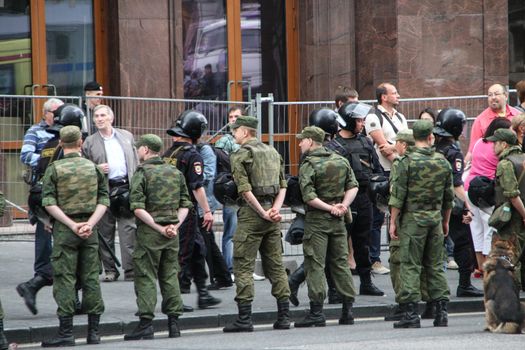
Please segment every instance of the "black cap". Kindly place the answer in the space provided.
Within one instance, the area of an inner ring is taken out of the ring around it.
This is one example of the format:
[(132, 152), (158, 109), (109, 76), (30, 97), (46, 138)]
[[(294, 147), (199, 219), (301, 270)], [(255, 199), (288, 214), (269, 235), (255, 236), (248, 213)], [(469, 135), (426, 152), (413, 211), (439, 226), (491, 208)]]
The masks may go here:
[(88, 82), (84, 87), (84, 91), (102, 91), (102, 85), (95, 81), (90, 81), (92, 82)]

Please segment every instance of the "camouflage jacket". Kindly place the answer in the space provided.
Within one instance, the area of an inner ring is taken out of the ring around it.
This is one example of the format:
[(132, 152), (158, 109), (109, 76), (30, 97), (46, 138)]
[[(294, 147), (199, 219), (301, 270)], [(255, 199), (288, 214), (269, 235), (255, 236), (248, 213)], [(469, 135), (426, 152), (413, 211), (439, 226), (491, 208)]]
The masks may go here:
[[(518, 180), (519, 175), (517, 175), (515, 167), (512, 161), (508, 158), (512, 156), (522, 154), (521, 147), (519, 146), (512, 146), (502, 152), (499, 156), (500, 161), (497, 166), (496, 173), (496, 205), (501, 204), (505, 199), (500, 197), (513, 198), (520, 195)], [(525, 181), (523, 178), (522, 182)]]
[(416, 147), (409, 153), (399, 159), (394, 173), (391, 179), (391, 193), (389, 205), (407, 212), (413, 213), (418, 224), (422, 226), (435, 225), (441, 221), (441, 210), (446, 210), (452, 208), (454, 196), (452, 181), (452, 170), (450, 164), (442, 155), (437, 153), (430, 148), (422, 148)]
[(98, 203), (109, 207), (109, 202), (107, 185), (104, 174), (90, 161), (81, 157), (79, 153), (66, 154), (63, 159), (57, 160), (50, 164), (45, 173), (43, 181), (43, 193), (42, 206), (48, 206), (55, 205), (59, 206), (66, 215), (89, 215), (93, 213)]
[(144, 209), (151, 215), (156, 223), (164, 224), (171, 223), (178, 223), (177, 209), (182, 208), (192, 208), (193, 204), (190, 199), (185, 179), (180, 171), (174, 166), (166, 163), (159, 157), (153, 157), (140, 164), (132, 178), (130, 189), (130, 207), (132, 211), (136, 209)]
[(316, 198), (318, 198), (326, 202), (332, 203), (341, 201), (346, 191), (350, 189), (358, 186), (356, 179), (348, 161), (343, 157), (323, 147), (307, 152), (299, 170), (299, 182), (303, 200), (305, 203)]
[[(287, 184), (284, 174), (284, 163), (282, 158), (274, 148), (264, 144), (255, 138), (252, 138), (242, 145), (239, 150), (232, 153), (231, 158), (231, 164), (233, 177), (240, 193), (252, 191), (255, 196), (260, 196), (265, 187), (273, 187), (272, 191), (276, 188), (286, 188)], [(269, 157), (257, 159), (257, 155), (252, 151), (256, 148), (261, 149), (257, 154), (262, 156), (266, 155)], [(269, 161), (270, 157), (273, 161)], [(267, 154), (262, 153), (267, 152)]]

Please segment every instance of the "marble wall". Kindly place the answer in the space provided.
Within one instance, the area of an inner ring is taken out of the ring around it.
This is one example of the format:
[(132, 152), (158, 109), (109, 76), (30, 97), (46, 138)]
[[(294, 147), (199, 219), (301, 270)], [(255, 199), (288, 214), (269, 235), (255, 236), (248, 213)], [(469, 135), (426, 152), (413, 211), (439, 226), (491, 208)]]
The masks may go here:
[[(303, 80), (300, 85), (309, 91), (301, 91), (301, 98), (316, 99), (331, 99), (336, 86), (341, 84), (355, 86), (363, 99), (375, 98), (375, 86), (384, 81), (389, 81), (395, 84), (403, 97), (446, 96), (483, 94), (493, 82), (508, 82), (508, 15), (507, 0), (380, 0), (330, 1), (312, 0), (305, 2), (300, 14), (301, 76)], [(354, 18), (356, 21), (331, 21), (330, 31), (322, 34), (308, 29), (312, 26), (318, 28), (317, 23), (322, 23), (325, 17), (334, 18), (336, 13), (341, 17)], [(334, 34), (347, 31), (343, 45)], [(336, 52), (356, 57), (336, 57), (329, 55)]]

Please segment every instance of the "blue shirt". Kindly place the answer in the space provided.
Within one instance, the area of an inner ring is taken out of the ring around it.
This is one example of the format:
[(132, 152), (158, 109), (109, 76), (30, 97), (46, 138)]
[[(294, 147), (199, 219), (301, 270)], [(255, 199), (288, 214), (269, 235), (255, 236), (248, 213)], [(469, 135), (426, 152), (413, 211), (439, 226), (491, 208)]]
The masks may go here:
[(32, 167), (36, 167), (42, 150), (47, 141), (53, 138), (53, 134), (50, 133), (45, 130), (48, 126), (46, 122), (42, 120), (40, 123), (36, 124), (29, 128), (25, 135), (23, 140), (23, 144), (20, 157), (21, 162)]

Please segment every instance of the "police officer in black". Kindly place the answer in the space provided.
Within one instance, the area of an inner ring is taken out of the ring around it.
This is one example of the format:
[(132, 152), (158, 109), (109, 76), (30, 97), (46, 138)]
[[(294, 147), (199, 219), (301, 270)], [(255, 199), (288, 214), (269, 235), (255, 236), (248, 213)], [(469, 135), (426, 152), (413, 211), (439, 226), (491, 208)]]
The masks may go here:
[(437, 117), (436, 125), (433, 131), (436, 138), (435, 146), (436, 151), (444, 155), (451, 165), (453, 173), (453, 182), (455, 197), (454, 205), (449, 224), (449, 233), (451, 238), (454, 243), (454, 258), (458, 265), (459, 279), (459, 284), (457, 290), (457, 297), (478, 297), (483, 296), (483, 292), (472, 285), (470, 276), (474, 269), (476, 261), (469, 224), (472, 219), (472, 216), (463, 186), (462, 176), (464, 171), (464, 158), (457, 141), (463, 130), (466, 121), (466, 117), (462, 110), (447, 108), (440, 111)]
[(219, 304), (222, 300), (212, 297), (206, 288), (207, 275), (205, 265), (206, 251), (205, 242), (198, 226), (198, 219), (197, 204), (204, 210), (203, 229), (210, 230), (213, 223), (213, 216), (207, 201), (204, 185), (203, 168), (203, 160), (195, 145), (207, 127), (207, 120), (201, 113), (193, 110), (186, 110), (178, 117), (173, 127), (167, 130), (168, 135), (172, 136), (174, 142), (172, 146), (163, 156), (165, 162), (175, 165), (183, 174), (194, 206), (190, 211), (179, 229), (179, 240), (180, 244), (179, 257), (180, 270), (179, 279), (181, 293), (189, 293), (192, 277), (196, 285), (198, 293), (198, 307), (202, 309)]
[(334, 139), (326, 147), (333, 150), (348, 159), (349, 162), (359, 184), (359, 191), (350, 208), (355, 215), (351, 224), (346, 224), (347, 232), (352, 241), (356, 263), (356, 270), (360, 277), (360, 295), (381, 296), (385, 294), (371, 282), (371, 263), (369, 255), (369, 244), (372, 219), (372, 204), (368, 195), (371, 175), (383, 174), (382, 170), (371, 142), (367, 137), (361, 134), (364, 127), (364, 119), (372, 107), (363, 103), (349, 102), (342, 105), (338, 111), (339, 116), (338, 121), (341, 129)]
[[(309, 117), (309, 126), (317, 126), (325, 131), (325, 145), (330, 142), (338, 130), (338, 124), (337, 120), (338, 114), (334, 111), (328, 108), (323, 108), (312, 111)], [(299, 301), (297, 295), (300, 285), (305, 281), (306, 277), (303, 262), (295, 271), (289, 275), (288, 281), (290, 289), (290, 302), (295, 306), (299, 306)], [(327, 280), (328, 290), (328, 304), (338, 304), (342, 302), (342, 299), (336, 290), (335, 285), (331, 276), (329, 264), (326, 262), (325, 271), (325, 275)], [(287, 196), (292, 193), (291, 189), (293, 188), (289, 179), (287, 192)], [(302, 198), (297, 198), (298, 202), (302, 202)], [(300, 197), (300, 190), (297, 195)], [(296, 215), (305, 215), (300, 213)], [(295, 210), (293, 206), (291, 210)], [(298, 187), (298, 182), (296, 184)]]
[[(41, 222), (49, 231), (51, 227), (51, 220), (49, 215), (46, 210), (42, 207), (42, 179), (48, 166), (54, 161), (62, 158), (63, 154), (62, 149), (59, 145), (59, 132), (62, 127), (70, 125), (74, 125), (82, 129), (82, 122), (84, 119), (84, 114), (78, 106), (71, 104), (63, 104), (53, 112), (54, 124), (45, 130), (54, 135), (51, 139), (47, 141), (42, 150), (36, 167), (33, 175), (32, 182), (28, 199), (28, 204), (30, 211), (30, 219), (31, 223)], [(45, 286), (52, 285), (52, 279), (50, 280), (37, 275), (29, 281), (19, 284), (16, 288), (19, 295), (24, 298), (25, 303), (34, 315), (36, 313), (36, 296), (39, 290)], [(51, 250), (46, 250), (44, 254), (40, 257), (40, 262), (46, 264), (51, 272)], [(76, 314), (81, 313), (81, 305), (77, 293), (76, 304)], [(53, 239), (50, 231), (49, 233), (49, 240)]]

